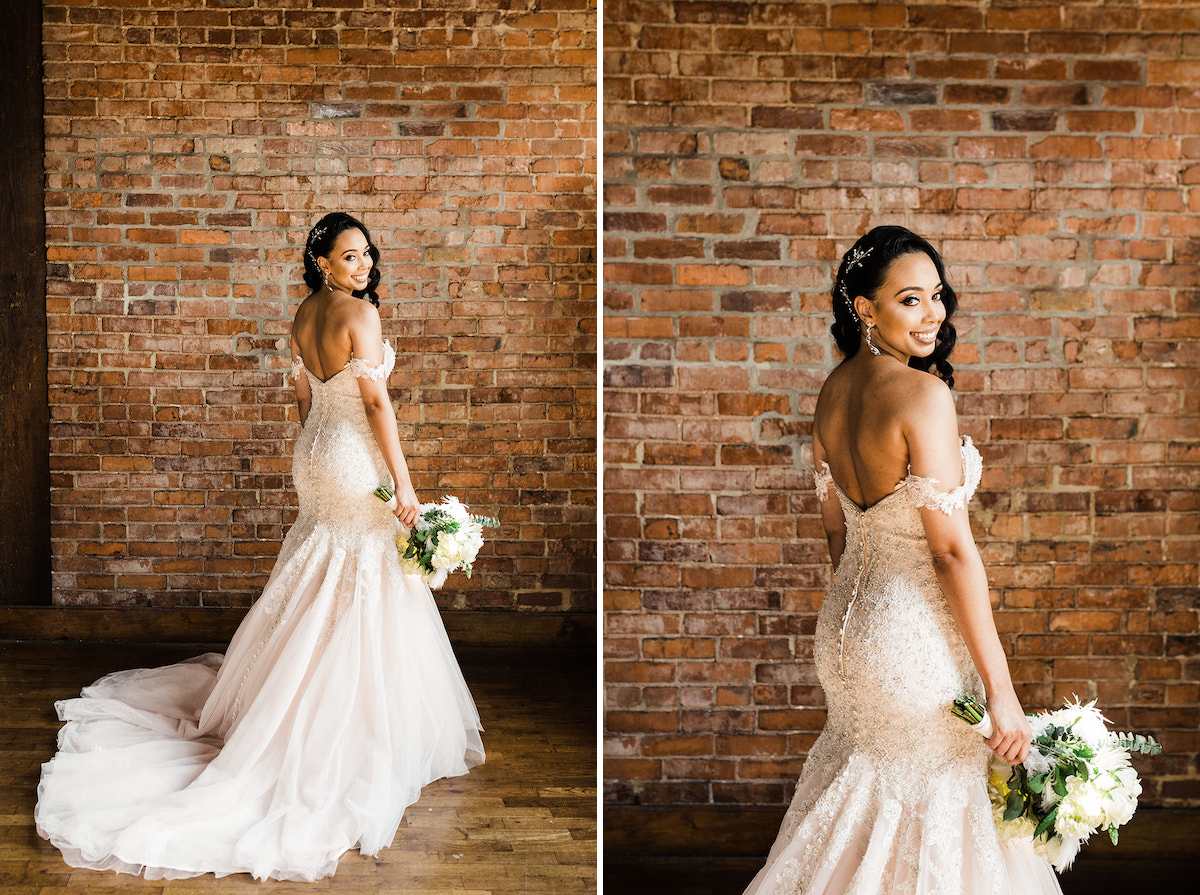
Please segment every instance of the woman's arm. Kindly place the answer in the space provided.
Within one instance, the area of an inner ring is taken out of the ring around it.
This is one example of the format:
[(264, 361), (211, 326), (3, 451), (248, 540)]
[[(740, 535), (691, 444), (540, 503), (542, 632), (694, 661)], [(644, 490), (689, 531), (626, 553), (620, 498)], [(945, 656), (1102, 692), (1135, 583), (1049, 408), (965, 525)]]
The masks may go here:
[[(996, 630), (984, 567), (970, 530), (969, 517), (965, 504), (948, 514), (934, 507), (922, 507), (920, 511), (937, 578), (985, 687), (988, 708), (995, 730), (986, 743), (998, 756), (1013, 764), (1024, 761), (1033, 735), (1015, 692), (1006, 658)], [(963, 481), (960, 443), (952, 396), (944, 385), (935, 381), (914, 398), (916, 412), (904, 414), (913, 424), (905, 426), (912, 475), (937, 479), (939, 491), (950, 492)]]
[[(420, 506), (411, 482), (409, 471), (400, 443), (394, 411), (387, 390), (386, 379), (377, 380), (359, 376), (358, 382), (368, 421), (395, 484), (396, 509), (395, 516), (407, 526), (415, 525), (420, 513)], [(364, 311), (355, 315), (349, 326), (353, 356), (371, 365), (379, 365), (383, 358), (381, 325), (377, 309), (363, 301)]]
[(311, 391), (311, 386), (306, 375), (301, 371), (299, 375), (295, 375), (296, 365), (302, 362), (298, 347), (292, 338), (291, 343), (291, 357), (293, 368), (293, 380), (299, 409), (300, 421), (303, 426), (310, 411), (312, 398)]
[[(846, 540), (846, 529), (844, 513), (831, 485), (820, 502), (822, 521), (834, 570), (838, 567), (845, 548)], [(814, 468), (819, 471), (826, 460), (826, 454), (814, 425), (813, 444)]]

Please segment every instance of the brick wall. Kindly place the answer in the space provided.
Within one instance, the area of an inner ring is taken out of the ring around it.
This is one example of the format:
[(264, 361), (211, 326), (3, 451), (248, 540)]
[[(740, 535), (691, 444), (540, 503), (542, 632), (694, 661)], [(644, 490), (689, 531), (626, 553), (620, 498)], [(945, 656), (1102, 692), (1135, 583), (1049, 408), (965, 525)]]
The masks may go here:
[(835, 363), (828, 291), (840, 255), (872, 225), (899, 222), (930, 238), (944, 254), (961, 301), (955, 367), (960, 425), (982, 447), (986, 473), (971, 512), (1019, 692), (1030, 711), (1073, 695), (1098, 699), (1112, 721), (1158, 735), (1167, 754), (1141, 762), (1147, 804), (1200, 806), (1200, 639), (1197, 634), (1200, 335), (1200, 6), (1174, 3), (875, 3), (619, 2), (605, 3), (605, 421), (607, 799), (621, 804), (785, 803), (825, 715), (811, 657), (815, 615), (831, 573), (809, 476), (811, 415), (819, 385)]
[(390, 386), (418, 493), (431, 500), (448, 491), (504, 521), (481, 554), (475, 579), (457, 578), (438, 598), (451, 608), (586, 609), (594, 595), (595, 491), (595, 0), (427, 0), (411, 11), (381, 0), (328, 4), (306, 0), (45, 3), (46, 173), (54, 597), (59, 604), (247, 605), (264, 583), (296, 507), (289, 466), (298, 417), (285, 371), (290, 318), (303, 296), (301, 252), (308, 229), (326, 210), (343, 209), (365, 220), (382, 252), (384, 330), (400, 355)]

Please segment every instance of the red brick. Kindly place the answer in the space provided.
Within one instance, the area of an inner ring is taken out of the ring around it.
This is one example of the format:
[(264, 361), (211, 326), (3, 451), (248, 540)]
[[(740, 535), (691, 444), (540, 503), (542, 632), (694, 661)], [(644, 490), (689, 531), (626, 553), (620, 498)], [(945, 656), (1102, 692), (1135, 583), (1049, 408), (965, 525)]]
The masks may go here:
[[(181, 62), (146, 63), (146, 46), (160, 37), (144, 14), (122, 9), (69, 9), (103, 38), (79, 42), (77, 30), (47, 31), (48, 112), (70, 111), (76, 135), (67, 140), (48, 121), (48, 203), (61, 217), (48, 232), (51, 351), (53, 474), (77, 477), (54, 496), (56, 509), (78, 522), (105, 514), (104, 539), (60, 527), (54, 541), (56, 599), (123, 603), (246, 606), (261, 589), (296, 499), (286, 477), (297, 427), (281, 349), (300, 289), (298, 246), (320, 207), (340, 206), (365, 218), (384, 252), (384, 334), (412, 339), (402, 356), (401, 426), (419, 492), (458, 487), (469, 503), (494, 504), (511, 523), (490, 538), (477, 576), (456, 590), (453, 608), (588, 609), (594, 590), (594, 382), (594, 239), (595, 144), (584, 123), (594, 119), (593, 22), (568, 7), (535, 15), (490, 11), (488, 22), (538, 50), (453, 58), (444, 47), (396, 51), (369, 43), (365, 27), (338, 28), (335, 10), (303, 14), (331, 40), (313, 48), (311, 31), (274, 28), (280, 12), (199, 10), (174, 0), (152, 15), (176, 18), (181, 28), (160, 41), (179, 49)], [(138, 566), (73, 570), (77, 545), (138, 556)], [(354, 119), (308, 119), (330, 89), (342, 90)], [(411, 22), (430, 21), (429, 36), (446, 34), (444, 9), (412, 12)], [(415, 113), (436, 126), (405, 139), (397, 117)], [(435, 299), (466, 289), (479, 295), (451, 311)], [(455, 122), (443, 141), (444, 120), (461, 115), (475, 102), (477, 122)], [(460, 48), (476, 26), (467, 24), (441, 43)], [(421, 200), (379, 203), (383, 186)], [(50, 2), (46, 21), (67, 22), (68, 8)], [(183, 557), (203, 537), (212, 555)], [(253, 465), (233, 476), (229, 458), (241, 456)], [(240, 45), (238, 65), (214, 63)], [(463, 200), (464, 191), (490, 195), (492, 203)], [(520, 74), (509, 88), (475, 82), (508, 78)], [(55, 66), (70, 45), (74, 68)], [(111, 517), (113, 493), (122, 498), (119, 519)], [(517, 370), (526, 388), (505, 388)], [(55, 172), (68, 170), (82, 176), (58, 182)], [(524, 168), (533, 178), (500, 174)], [(403, 414), (419, 404), (423, 419)], [(96, 82), (79, 77), (91, 65)], [(488, 359), (469, 371), (470, 357)]]
[[(960, 426), (985, 448), (985, 479), (971, 510), (1015, 680), (1028, 707), (1047, 707), (1072, 692), (1099, 698), (1110, 716), (1128, 724), (1134, 709), (1148, 725), (1200, 718), (1195, 609), (1196, 447), (1194, 284), (1200, 275), (1200, 201), (1173, 186), (1200, 184), (1200, 92), (1191, 87), (1200, 69), (1177, 52), (1188, 13), (1068, 4), (1009, 4), (1000, 8), (843, 4), (692, 4), (662, 0), (643, 9), (656, 50), (622, 54), (626, 70), (713, 83), (719, 104), (697, 84), (680, 85), (674, 109), (631, 107), (632, 88), (609, 103), (609, 141), (618, 157), (609, 213), (629, 216), (604, 249), (623, 279), (610, 286), (610, 413), (677, 420), (681, 441), (632, 436), (610, 446), (607, 501), (621, 581), (637, 580), (639, 556), (656, 578), (622, 588), (624, 612), (647, 611), (650, 629), (631, 635), (661, 652), (717, 642), (714, 657), (638, 662), (636, 652), (612, 662), (637, 674), (650, 664), (679, 672), (633, 705), (682, 708), (675, 737), (717, 733), (714, 754), (668, 756), (650, 799), (784, 805), (801, 758), (823, 723), (810, 634), (831, 570), (806, 463), (815, 396), (836, 357), (828, 335), (831, 276), (843, 252), (871, 225), (896, 220), (932, 238), (947, 258), (960, 299), (955, 374)], [(1173, 764), (1143, 775), (1151, 799), (1196, 764), (1200, 736), (1180, 730)], [(696, 624), (659, 630), (660, 614), (687, 612)], [(647, 762), (660, 735), (647, 728), (633, 733)], [(788, 31), (768, 44), (762, 35), (786, 9)], [(723, 757), (753, 755), (731, 780)], [(1177, 787), (1180, 803), (1200, 803)]]

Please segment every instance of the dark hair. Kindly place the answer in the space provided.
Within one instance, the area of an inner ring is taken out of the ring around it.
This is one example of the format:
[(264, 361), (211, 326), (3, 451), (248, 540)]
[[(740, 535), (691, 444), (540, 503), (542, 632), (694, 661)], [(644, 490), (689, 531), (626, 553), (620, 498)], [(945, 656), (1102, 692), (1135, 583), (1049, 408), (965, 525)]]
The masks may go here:
[(928, 241), (902, 226), (878, 226), (862, 236), (844, 256), (839, 267), (832, 295), (832, 302), (835, 321), (831, 331), (837, 345), (847, 360), (860, 349), (860, 322), (852, 307), (853, 298), (859, 295), (871, 298), (882, 284), (889, 266), (897, 257), (914, 252), (925, 253), (935, 266), (942, 284), (941, 299), (947, 314), (938, 331), (934, 352), (928, 357), (911, 356), (908, 366), (938, 375), (948, 386), (953, 387), (953, 368), (948, 359), (956, 341), (956, 329), (950, 321), (958, 305), (956, 294), (948, 283), (944, 264), (940, 256)]
[(313, 227), (308, 236), (304, 256), (304, 282), (315, 292), (321, 289), (324, 283), (324, 277), (317, 263), (317, 258), (329, 256), (338, 236), (347, 229), (356, 228), (362, 232), (368, 243), (367, 253), (373, 262), (365, 289), (352, 292), (357, 297), (366, 298), (378, 309), (379, 301), (376, 290), (381, 278), (379, 268), (380, 254), (367, 229), (360, 221), (343, 212), (333, 212), (326, 215)]

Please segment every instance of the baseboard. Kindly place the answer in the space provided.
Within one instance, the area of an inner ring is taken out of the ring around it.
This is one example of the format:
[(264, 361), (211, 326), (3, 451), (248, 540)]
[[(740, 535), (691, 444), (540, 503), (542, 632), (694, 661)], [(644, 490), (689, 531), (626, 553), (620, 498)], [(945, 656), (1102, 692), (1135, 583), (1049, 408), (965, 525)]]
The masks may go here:
[[(218, 643), (228, 641), (246, 613), (245, 609), (201, 608), (160, 609), (141, 607), (0, 606), (0, 640), (35, 641), (60, 641), (198, 643)], [(455, 646), (480, 646), (587, 650), (595, 648), (595, 616), (584, 613), (460, 610), (441, 613), (448, 636)]]
[[(764, 859), (777, 834), (785, 809), (779, 808), (728, 806), (665, 807), (616, 805), (604, 805), (604, 855), (617, 858), (652, 857), (741, 858), (755, 856)], [(1141, 808), (1120, 832), (1120, 846), (1113, 847), (1107, 835), (1092, 836), (1081, 857), (1091, 862), (1151, 859), (1160, 861), (1187, 862), (1200, 869), (1200, 809), (1167, 809)]]

